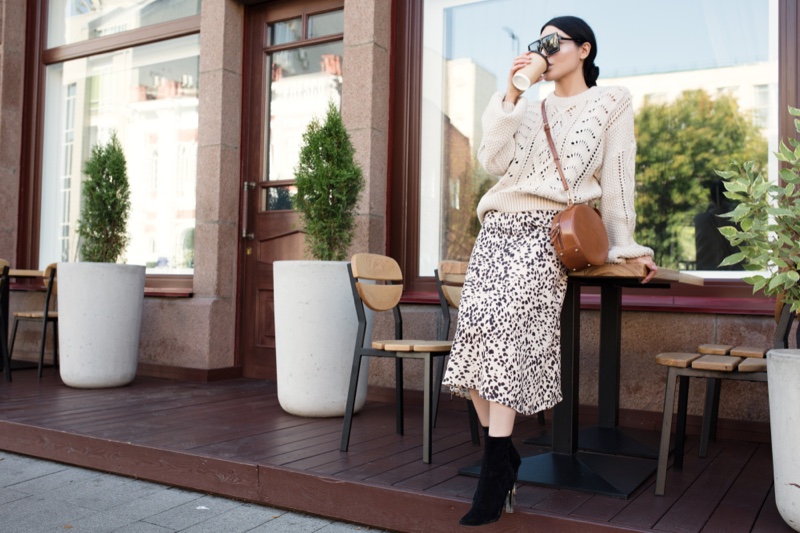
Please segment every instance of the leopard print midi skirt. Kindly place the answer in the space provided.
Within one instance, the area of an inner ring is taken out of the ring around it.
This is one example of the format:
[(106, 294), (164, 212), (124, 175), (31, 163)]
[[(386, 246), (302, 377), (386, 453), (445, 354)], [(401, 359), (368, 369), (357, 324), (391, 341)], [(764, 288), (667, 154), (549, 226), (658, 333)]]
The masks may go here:
[(453, 345), (443, 383), (458, 395), (469, 397), (469, 389), (477, 390), (482, 398), (505, 405), (524, 415), (530, 415), (553, 406), (561, 401), (560, 315), (567, 286), (567, 272), (557, 257), (549, 238), (549, 229), (556, 210), (513, 213), (490, 212), (486, 216), (472, 252), (464, 284)]

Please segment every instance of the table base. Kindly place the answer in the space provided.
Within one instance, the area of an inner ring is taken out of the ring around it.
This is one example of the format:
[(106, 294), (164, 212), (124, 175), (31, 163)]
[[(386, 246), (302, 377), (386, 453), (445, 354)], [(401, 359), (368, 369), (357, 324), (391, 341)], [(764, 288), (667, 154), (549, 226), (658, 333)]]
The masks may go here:
[[(572, 455), (548, 452), (538, 455), (524, 458), (518, 472), (519, 482), (563, 489), (568, 489), (626, 499), (656, 471), (657, 460), (582, 452)], [(480, 465), (459, 469), (460, 474), (475, 476), (480, 475)]]
[[(593, 426), (580, 429), (578, 433), (578, 450), (651, 459), (657, 459), (660, 435), (657, 431), (633, 430)], [(552, 445), (552, 437), (550, 434), (529, 438), (523, 441), (524, 444), (548, 447)], [(670, 450), (675, 443), (670, 441)]]

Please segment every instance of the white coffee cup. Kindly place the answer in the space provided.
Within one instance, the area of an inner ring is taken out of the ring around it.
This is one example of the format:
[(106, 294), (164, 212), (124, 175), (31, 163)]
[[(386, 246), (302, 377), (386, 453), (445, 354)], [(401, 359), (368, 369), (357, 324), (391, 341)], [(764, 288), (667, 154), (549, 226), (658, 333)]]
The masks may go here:
[(525, 91), (539, 79), (548, 69), (549, 65), (545, 56), (537, 52), (531, 53), (531, 63), (517, 71), (512, 78), (512, 84), (521, 91)]

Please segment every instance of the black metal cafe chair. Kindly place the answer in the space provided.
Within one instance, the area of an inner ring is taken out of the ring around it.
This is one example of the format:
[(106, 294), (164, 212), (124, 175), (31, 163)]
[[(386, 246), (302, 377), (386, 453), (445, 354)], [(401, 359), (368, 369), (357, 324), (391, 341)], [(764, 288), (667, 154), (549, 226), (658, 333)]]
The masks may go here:
[[(398, 263), (390, 257), (374, 254), (363, 253), (352, 256), (348, 269), (358, 322), (353, 361), (340, 447), (340, 451), (348, 451), (361, 362), (363, 357), (386, 357), (395, 359), (396, 430), (401, 436), (404, 432), (403, 393), (403, 363), (406, 358), (422, 360), (424, 367), (423, 444), (422, 457), (424, 463), (430, 463), (432, 458), (432, 437), (435, 414), (434, 394), (438, 387), (434, 387), (434, 361), (445, 357), (449, 354), (452, 342), (444, 340), (430, 340), (404, 339), (402, 317), (399, 305), (403, 290), (403, 277)], [(367, 319), (365, 307), (377, 312), (391, 311), (394, 319), (395, 338), (383, 340), (373, 340), (365, 345), (365, 337), (367, 329)]]
[(44, 306), (44, 310), (18, 311), (14, 313), (14, 323), (9, 352), (9, 361), (13, 354), (17, 333), (20, 322), (29, 322), (41, 324), (42, 330), (39, 350), (38, 369), (38, 378), (42, 378), (42, 373), (48, 325), (53, 324), (53, 366), (58, 367), (58, 314), (56, 307), (58, 289), (57, 284), (57, 263), (49, 264), (43, 274), (46, 291)]

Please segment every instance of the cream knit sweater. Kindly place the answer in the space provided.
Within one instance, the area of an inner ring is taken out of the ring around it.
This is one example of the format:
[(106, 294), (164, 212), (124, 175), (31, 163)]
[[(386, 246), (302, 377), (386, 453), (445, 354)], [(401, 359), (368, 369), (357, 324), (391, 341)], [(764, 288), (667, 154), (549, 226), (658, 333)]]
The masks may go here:
[[(622, 259), (654, 254), (650, 248), (638, 244), (633, 240), (636, 218), (634, 207), (635, 140), (631, 95), (624, 87), (595, 87), (574, 96), (561, 98), (552, 93), (546, 99), (546, 110), (556, 148), (560, 156), (563, 170), (576, 203), (594, 203), (599, 208), (608, 234), (610, 247), (608, 262), (619, 263)], [(477, 209), (480, 221), (488, 211), (512, 212), (565, 209), (568, 195), (563, 187), (544, 131), (540, 102), (529, 104), (527, 99), (520, 98), (515, 105), (503, 101), (504, 94), (499, 92), (492, 97), (482, 118), (483, 138), (478, 153), (479, 161), (488, 172), (501, 177), (498, 183), (483, 196)]]

